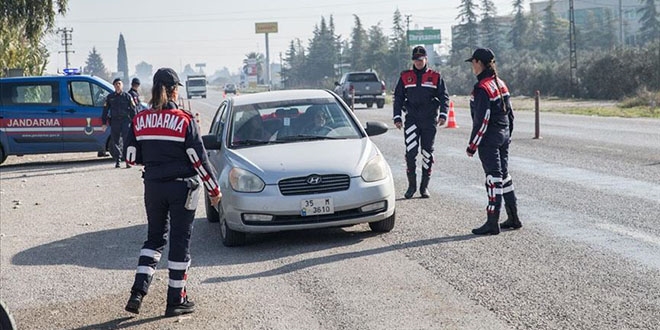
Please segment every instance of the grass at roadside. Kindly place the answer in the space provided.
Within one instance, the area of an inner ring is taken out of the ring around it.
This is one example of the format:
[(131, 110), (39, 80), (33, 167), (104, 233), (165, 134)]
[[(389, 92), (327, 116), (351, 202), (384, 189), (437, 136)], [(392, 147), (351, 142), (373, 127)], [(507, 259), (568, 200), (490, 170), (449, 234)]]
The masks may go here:
[[(571, 114), (612, 117), (641, 118), (660, 118), (660, 106), (651, 107), (647, 106), (622, 107), (621, 102), (611, 101), (587, 100), (579, 100), (548, 98), (541, 98), (539, 102), (539, 107), (541, 112), (553, 112)], [(535, 99), (527, 97), (513, 97), (512, 104), (515, 111), (535, 111)], [(452, 96), (451, 98), (457, 107), (469, 107), (469, 96)]]

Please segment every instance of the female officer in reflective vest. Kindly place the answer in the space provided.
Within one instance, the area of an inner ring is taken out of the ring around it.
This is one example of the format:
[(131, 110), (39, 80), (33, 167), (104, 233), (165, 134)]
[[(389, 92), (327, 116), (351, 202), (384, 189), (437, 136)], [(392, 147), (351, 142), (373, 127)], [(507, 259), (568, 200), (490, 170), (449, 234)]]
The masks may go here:
[(152, 92), (151, 109), (140, 112), (134, 117), (129, 135), (126, 161), (130, 164), (144, 164), (144, 196), (148, 225), (147, 239), (141, 249), (134, 283), (131, 290), (131, 295), (125, 308), (128, 312), (139, 313), (142, 299), (147, 293), (162, 252), (167, 242), (168, 228), (170, 244), (168, 259), (169, 278), (167, 296), (166, 317), (194, 312), (194, 303), (188, 299), (186, 289), (187, 274), (190, 263), (190, 239), (199, 195), (203, 194), (201, 186), (206, 189), (213, 205), (218, 205), (221, 195), (214, 173), (208, 163), (206, 153), (197, 125), (189, 112), (179, 109), (176, 103), (180, 81), (176, 73), (170, 68), (161, 68), (154, 75)]
[[(510, 138), (513, 128), (514, 116), (509, 97), (509, 91), (505, 83), (498, 77), (495, 65), (495, 56), (491, 49), (478, 48), (466, 62), (471, 62), (473, 73), (477, 76), (478, 82), (474, 87), (471, 97), (470, 104), (473, 126), (466, 152), (471, 158), (477, 151), (486, 175), (486, 188), (488, 196), (487, 222), (482, 226), (471, 231), (477, 235), (499, 234), (501, 228), (508, 228), (517, 229), (522, 227), (517, 212), (516, 198), (511, 177), (508, 172), (508, 157)], [(498, 220), (503, 197), (508, 219), (500, 225)]]

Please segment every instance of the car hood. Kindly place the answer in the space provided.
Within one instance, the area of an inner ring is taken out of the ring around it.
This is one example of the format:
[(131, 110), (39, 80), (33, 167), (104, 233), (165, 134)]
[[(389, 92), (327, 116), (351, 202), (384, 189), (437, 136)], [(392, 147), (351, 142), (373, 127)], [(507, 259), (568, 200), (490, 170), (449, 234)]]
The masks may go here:
[(232, 150), (231, 156), (233, 165), (249, 170), (263, 179), (266, 184), (276, 184), (281, 179), (294, 177), (305, 176), (312, 174), (345, 174), (353, 177), (360, 176), (365, 163), (380, 152), (368, 138), (356, 139), (328, 140), (296, 142), (277, 144)]

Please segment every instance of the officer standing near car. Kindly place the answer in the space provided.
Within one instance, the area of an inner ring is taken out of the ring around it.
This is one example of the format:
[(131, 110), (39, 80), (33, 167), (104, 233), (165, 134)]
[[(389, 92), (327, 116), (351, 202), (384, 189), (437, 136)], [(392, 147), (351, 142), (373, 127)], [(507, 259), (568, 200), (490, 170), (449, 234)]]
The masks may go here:
[[(513, 122), (514, 118), (509, 91), (505, 83), (498, 76), (495, 64), (495, 56), (491, 49), (478, 48), (466, 62), (471, 62), (473, 73), (477, 76), (478, 82), (474, 87), (471, 97), (470, 104), (473, 126), (466, 151), (467, 155), (471, 158), (477, 151), (486, 176), (486, 188), (488, 196), (487, 215), (486, 223), (481, 227), (473, 229), (472, 233), (477, 235), (500, 234), (500, 228), (508, 228), (517, 229), (522, 227), (517, 212), (517, 202), (511, 177), (508, 172), (508, 160), (510, 137), (513, 130)], [(498, 221), (503, 198), (508, 219), (500, 225)]]
[(148, 226), (147, 238), (141, 249), (135, 278), (125, 310), (138, 315), (143, 298), (147, 293), (157, 266), (167, 241), (166, 237), (169, 231), (169, 250), (168, 261), (169, 277), (165, 315), (169, 317), (194, 312), (194, 303), (188, 299), (186, 285), (191, 258), (189, 250), (195, 212), (202, 189), (206, 190), (213, 205), (219, 205), (221, 194), (215, 176), (208, 162), (206, 152), (198, 128), (191, 113), (180, 109), (175, 102), (178, 98), (178, 89), (181, 84), (176, 72), (169, 68), (161, 68), (154, 74), (152, 93), (151, 108), (138, 113), (133, 120), (133, 125), (127, 140), (126, 161), (130, 164), (143, 164), (144, 196)]
[(145, 109), (141, 109), (141, 102), (139, 92), (140, 81), (137, 77), (132, 79), (131, 84), (131, 89), (129, 89), (128, 94), (131, 96), (136, 107), (137, 112), (138, 112)]
[[(123, 91), (123, 84), (120, 78), (117, 78), (112, 82), (116, 92), (108, 94), (103, 108), (102, 117), (102, 128), (104, 132), (109, 124), (111, 127), (111, 140), (112, 138), (111, 154), (115, 160), (115, 167), (120, 168), (120, 161), (124, 160), (124, 155), (123, 151), (125, 142), (130, 128), (131, 121), (136, 113), (136, 105), (130, 95)], [(127, 168), (131, 166), (127, 164)]]
[[(412, 53), (413, 66), (411, 70), (402, 71), (397, 84), (394, 95), (393, 118), (395, 126), (399, 129), (404, 128), (404, 132), (406, 151), (405, 155), (407, 167), (408, 188), (404, 195), (406, 199), (412, 198), (417, 189), (416, 182), (416, 157), (421, 143), (422, 167), (422, 176), (420, 186), (420, 193), (422, 198), (430, 198), (428, 187), (434, 159), (433, 155), (436, 126), (444, 125), (447, 118), (449, 99), (443, 78), (439, 73), (427, 67), (427, 52), (423, 46), (415, 46)], [(405, 113), (405, 124), (402, 123), (402, 113)]]

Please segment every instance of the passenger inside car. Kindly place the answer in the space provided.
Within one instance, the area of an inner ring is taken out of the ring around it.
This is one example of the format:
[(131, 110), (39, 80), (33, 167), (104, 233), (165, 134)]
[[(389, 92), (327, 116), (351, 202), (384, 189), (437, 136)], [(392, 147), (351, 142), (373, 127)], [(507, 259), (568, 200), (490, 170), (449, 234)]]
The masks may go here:
[(263, 121), (259, 113), (255, 111), (251, 112), (243, 112), (241, 117), (237, 121), (235, 125), (235, 132), (232, 145), (239, 145), (246, 141), (269, 141), (272, 135), (264, 128)]
[(302, 129), (300, 134), (307, 135), (324, 136), (328, 134), (332, 129), (328, 124), (328, 119), (329, 119), (322, 106), (318, 105), (314, 105), (309, 107), (305, 113), (305, 117), (308, 121)]

